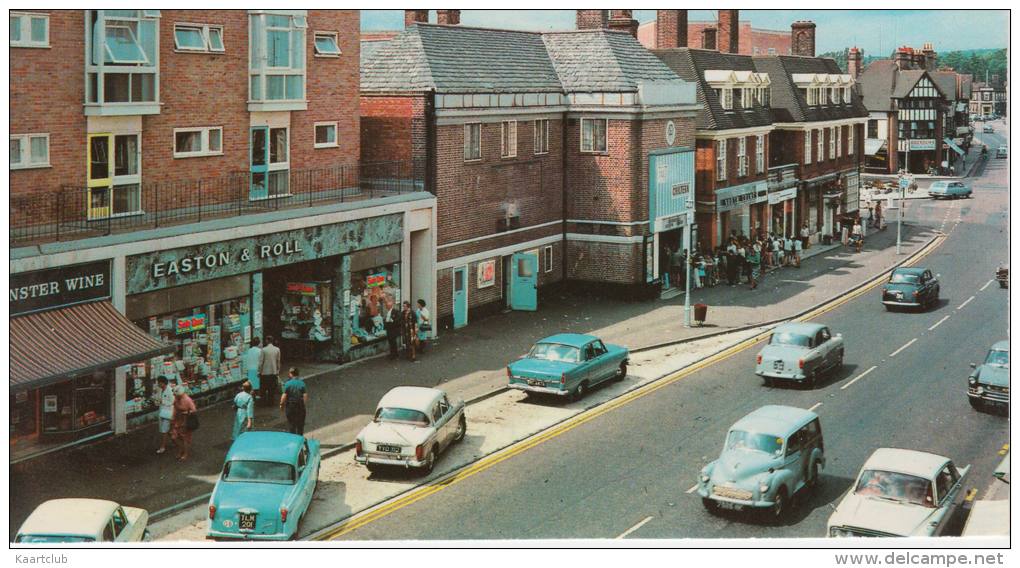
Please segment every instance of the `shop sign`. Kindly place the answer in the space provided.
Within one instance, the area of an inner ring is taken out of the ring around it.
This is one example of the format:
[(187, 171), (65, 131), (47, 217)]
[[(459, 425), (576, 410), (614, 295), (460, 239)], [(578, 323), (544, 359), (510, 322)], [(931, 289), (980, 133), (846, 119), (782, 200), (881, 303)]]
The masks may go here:
[(793, 187), (781, 191), (770, 193), (768, 196), (768, 202), (771, 206), (787, 200), (795, 198), (797, 194), (797, 188)]
[(483, 288), (493, 286), (495, 283), (495, 260), (481, 261), (477, 266), (477, 288)]
[(673, 197), (682, 197), (688, 195), (690, 192), (690, 183), (677, 183), (672, 186), (672, 193)]
[(366, 278), (366, 287), (370, 288), (382, 286), (386, 284), (387, 274), (385, 272), (381, 273), (369, 274)]
[(724, 212), (744, 206), (767, 201), (768, 199), (768, 186), (766, 182), (758, 182), (760, 183), (749, 184), (732, 188), (725, 188), (716, 191), (717, 199), (717, 211)]
[(936, 149), (936, 141), (933, 139), (910, 139), (908, 142), (908, 147), (910, 151), (932, 151)]
[(307, 296), (317, 296), (317, 289), (316, 284), (296, 282), (288, 282), (286, 285), (286, 292), (289, 294), (293, 294)]
[(66, 306), (110, 297), (110, 260), (14, 274), (10, 274), (9, 295), (9, 315), (12, 316)]
[(684, 213), (682, 214), (656, 219), (655, 226), (655, 232), (662, 232), (671, 230), (685, 226), (688, 214)]
[(203, 313), (176, 319), (176, 334), (178, 335), (196, 332), (206, 328), (207, 315)]
[(277, 233), (130, 256), (126, 258), (127, 294), (133, 294), (252, 272), (399, 243), (403, 237), (403, 215), (398, 213), (336, 224), (312, 227)]

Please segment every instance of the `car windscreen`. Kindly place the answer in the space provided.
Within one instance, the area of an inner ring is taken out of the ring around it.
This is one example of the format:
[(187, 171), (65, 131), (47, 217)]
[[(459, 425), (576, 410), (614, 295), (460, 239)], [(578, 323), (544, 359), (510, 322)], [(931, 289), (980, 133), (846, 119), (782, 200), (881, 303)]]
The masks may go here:
[(382, 422), (408, 424), (416, 426), (428, 426), (429, 423), (428, 418), (423, 412), (410, 409), (390, 407), (382, 407), (377, 410), (374, 419), (375, 422)]
[(811, 337), (800, 334), (789, 332), (777, 332), (773, 334), (769, 344), (772, 345), (784, 345), (791, 346), (810, 347), (811, 341)]
[(22, 543), (70, 543), (95, 542), (95, 537), (79, 536), (53, 535), (22, 534), (17, 536), (15, 542)]
[(283, 484), (293, 484), (295, 480), (294, 468), (291, 464), (279, 462), (247, 460), (231, 460), (225, 464), (222, 476), (223, 481), (242, 482), (257, 482)]
[(898, 272), (894, 272), (891, 276), (890, 283), (916, 284), (920, 280), (917, 274)]
[(537, 343), (531, 350), (528, 355), (529, 358), (536, 359), (576, 363), (580, 361), (580, 350), (576, 347), (561, 344), (551, 343)]
[(926, 497), (931, 497), (931, 484), (929, 480), (917, 476), (901, 473), (882, 470), (865, 470), (861, 475), (855, 490), (858, 495), (873, 497), (925, 506), (933, 506), (931, 501), (926, 501)]
[(783, 438), (770, 434), (732, 430), (727, 437), (726, 450), (745, 450), (762, 452), (771, 455), (781, 455), (783, 444)]
[(988, 354), (984, 363), (988, 365), (994, 365), (1008, 367), (1009, 365), (1009, 355), (1008, 351), (992, 350)]

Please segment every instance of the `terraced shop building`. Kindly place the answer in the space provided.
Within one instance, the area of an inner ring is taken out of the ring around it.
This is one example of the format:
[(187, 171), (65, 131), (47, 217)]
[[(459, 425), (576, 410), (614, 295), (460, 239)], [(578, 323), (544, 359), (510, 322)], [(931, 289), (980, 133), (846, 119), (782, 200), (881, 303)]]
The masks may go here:
[(614, 288), (630, 293), (642, 290), (658, 276), (657, 245), (661, 233), (687, 225), (688, 197), (693, 195), (693, 140), (696, 105), (694, 84), (681, 80), (628, 33), (602, 29), (544, 33), (427, 24), (410, 16), (407, 29), (383, 45), (376, 46), (361, 68), (362, 159), (424, 162), (426, 185), (437, 197), (437, 311), (439, 325), (460, 327), (488, 312), (506, 309), (534, 310), (548, 286), (568, 281)]

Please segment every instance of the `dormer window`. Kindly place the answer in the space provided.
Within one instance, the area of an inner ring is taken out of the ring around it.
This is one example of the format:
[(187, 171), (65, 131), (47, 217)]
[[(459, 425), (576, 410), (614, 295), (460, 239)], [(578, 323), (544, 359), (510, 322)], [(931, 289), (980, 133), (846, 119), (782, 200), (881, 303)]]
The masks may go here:
[(723, 109), (728, 110), (733, 110), (733, 88), (725, 88), (721, 90), (721, 95), (720, 102)]
[(844, 87), (843, 90), (843, 101), (846, 105), (851, 103), (851, 87)]

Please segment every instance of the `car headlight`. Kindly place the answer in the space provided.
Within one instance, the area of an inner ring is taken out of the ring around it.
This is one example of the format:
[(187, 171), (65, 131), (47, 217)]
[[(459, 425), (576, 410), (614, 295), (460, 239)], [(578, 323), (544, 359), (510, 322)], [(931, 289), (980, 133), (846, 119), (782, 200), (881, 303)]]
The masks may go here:
[(975, 389), (975, 393), (978, 395), (979, 395), (983, 394), (984, 390), (981, 386), (979, 386)]
[(969, 385), (973, 386), (977, 384), (977, 377), (975, 376), (970, 376), (969, 378), (968, 376), (968, 381)]

